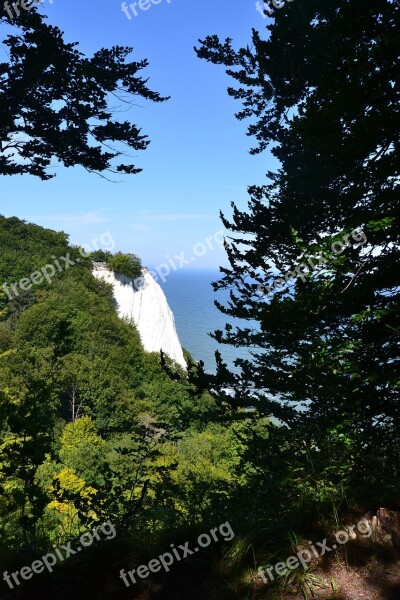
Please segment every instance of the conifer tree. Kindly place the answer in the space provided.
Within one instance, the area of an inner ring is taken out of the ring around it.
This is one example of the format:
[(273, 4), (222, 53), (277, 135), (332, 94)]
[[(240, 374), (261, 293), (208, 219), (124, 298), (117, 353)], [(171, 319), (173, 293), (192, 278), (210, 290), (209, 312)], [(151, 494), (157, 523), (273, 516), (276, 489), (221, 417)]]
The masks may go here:
[(349, 463), (357, 456), (359, 468), (365, 474), (368, 461), (375, 460), (377, 468), (372, 475), (395, 466), (400, 443), (399, 302), (400, 282), (399, 173), (400, 77), (399, 4), (390, 0), (298, 0), (275, 12), (265, 36), (252, 31), (252, 45), (235, 51), (231, 38), (221, 42), (216, 35), (201, 41), (197, 53), (201, 58), (225, 67), (235, 83), (228, 93), (244, 105), (237, 118), (252, 119), (247, 134), (256, 138), (253, 154), (270, 148), (280, 167), (267, 173), (266, 185), (250, 187), (248, 211), (234, 206), (232, 219), (222, 215), (223, 224), (231, 231), (231, 244), (227, 251), (230, 265), (214, 288), (230, 290), (230, 302), (220, 308), (226, 315), (257, 322), (258, 327), (230, 328), (214, 335), (222, 343), (254, 349), (254, 360), (236, 360), (242, 371), (235, 384), (237, 407), (254, 405), (262, 415), (273, 415), (297, 431), (317, 449), (327, 448), (328, 438), (349, 448)]
[(50, 169), (59, 164), (68, 167), (79, 165), (89, 172), (122, 174), (137, 174), (141, 169), (132, 164), (131, 151), (145, 150), (150, 141), (138, 126), (127, 120), (122, 121), (114, 117), (115, 107), (132, 108), (135, 97), (156, 102), (166, 100), (156, 92), (150, 90), (140, 72), (148, 66), (147, 60), (132, 62), (127, 60), (133, 48), (118, 46), (108, 49), (102, 48), (88, 58), (78, 50), (78, 44), (64, 42), (64, 33), (57, 27), (49, 25), (34, 5), (28, 10), (14, 10), (7, 1), (0, 4), (0, 23), (4, 29), (2, 36), (3, 50), (2, 56), (8, 56), (7, 62), (0, 62), (0, 175), (30, 174), (45, 180), (55, 176)]

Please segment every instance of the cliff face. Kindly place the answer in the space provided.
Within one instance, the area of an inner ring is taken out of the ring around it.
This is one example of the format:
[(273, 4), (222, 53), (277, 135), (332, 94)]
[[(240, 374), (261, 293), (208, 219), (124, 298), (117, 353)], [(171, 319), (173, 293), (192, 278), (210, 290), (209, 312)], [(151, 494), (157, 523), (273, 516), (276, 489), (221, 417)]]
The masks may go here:
[(101, 279), (112, 285), (119, 315), (133, 321), (139, 332), (145, 350), (151, 352), (157, 352), (161, 350), (186, 370), (186, 365), (175, 327), (174, 317), (163, 291), (159, 285), (148, 272), (143, 271), (144, 285), (141, 290), (135, 290), (131, 283), (125, 283), (124, 278), (116, 275), (106, 267), (101, 265), (94, 265), (93, 274), (96, 278)]

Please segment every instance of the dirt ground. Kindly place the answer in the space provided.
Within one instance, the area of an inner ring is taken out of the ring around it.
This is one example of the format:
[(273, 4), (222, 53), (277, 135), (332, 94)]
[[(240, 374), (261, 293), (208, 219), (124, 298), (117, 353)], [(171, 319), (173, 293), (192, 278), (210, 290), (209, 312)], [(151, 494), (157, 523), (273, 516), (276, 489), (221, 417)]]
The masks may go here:
[[(313, 596), (310, 592), (310, 598), (329, 600), (400, 600), (400, 560), (391, 563), (373, 558), (364, 566), (355, 566), (338, 563), (331, 564), (322, 572), (318, 570), (314, 572), (325, 584), (327, 588), (313, 587), (318, 595)], [(286, 597), (282, 595), (282, 600), (304, 600), (300, 593), (289, 593)], [(334, 588), (330, 582), (335, 581)]]

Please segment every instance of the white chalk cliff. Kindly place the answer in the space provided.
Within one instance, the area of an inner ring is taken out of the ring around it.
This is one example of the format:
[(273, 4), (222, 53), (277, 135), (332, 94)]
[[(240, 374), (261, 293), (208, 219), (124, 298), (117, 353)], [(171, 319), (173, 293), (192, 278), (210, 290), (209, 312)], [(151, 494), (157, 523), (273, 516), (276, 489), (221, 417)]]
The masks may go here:
[(159, 285), (147, 271), (143, 270), (144, 285), (139, 290), (135, 289), (132, 283), (126, 283), (123, 277), (115, 274), (103, 265), (95, 264), (93, 268), (93, 274), (97, 279), (101, 279), (113, 286), (113, 290), (119, 316), (125, 318), (134, 323), (140, 335), (143, 346), (146, 351), (159, 353), (160, 349), (183, 368), (187, 368), (180, 342), (176, 331), (174, 317), (163, 291)]

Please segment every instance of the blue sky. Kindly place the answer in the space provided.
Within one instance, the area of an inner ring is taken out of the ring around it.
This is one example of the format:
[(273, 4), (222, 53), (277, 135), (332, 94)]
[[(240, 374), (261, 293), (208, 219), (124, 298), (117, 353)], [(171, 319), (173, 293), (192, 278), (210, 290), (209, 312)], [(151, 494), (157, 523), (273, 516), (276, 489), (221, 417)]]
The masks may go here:
[[(79, 168), (71, 169), (58, 168), (56, 178), (46, 183), (30, 176), (1, 178), (1, 213), (7, 216), (14, 215), (41, 225), (68, 232), (73, 243), (86, 244), (106, 231), (110, 231), (118, 249), (135, 252), (142, 257), (144, 263), (152, 268), (165, 260), (166, 255), (192, 254), (193, 246), (221, 229), (219, 209), (229, 215), (231, 200), (244, 207), (247, 201), (246, 185), (265, 182), (265, 172), (275, 164), (267, 153), (254, 158), (247, 153), (252, 141), (245, 135), (246, 125), (234, 119), (234, 113), (240, 106), (227, 96), (226, 89), (231, 82), (222, 68), (198, 59), (193, 49), (198, 39), (216, 33), (222, 38), (232, 37), (237, 45), (250, 42), (251, 27), (262, 29), (266, 23), (255, 9), (255, 2), (251, 0), (164, 0), (129, 20), (121, 10), (121, 0), (52, 0), (45, 0), (41, 10), (64, 31), (67, 41), (79, 41), (82, 52), (89, 54), (100, 48), (118, 44), (134, 46), (133, 59), (148, 58), (150, 64), (145, 73), (150, 79), (149, 86), (172, 99), (163, 104), (142, 103), (127, 114), (150, 136), (151, 143), (147, 150), (137, 154), (136, 165), (144, 169), (141, 174), (124, 178), (116, 185)], [(224, 251), (216, 247), (191, 264), (191, 269), (210, 269), (226, 263)]]

